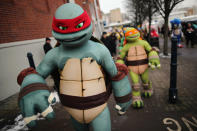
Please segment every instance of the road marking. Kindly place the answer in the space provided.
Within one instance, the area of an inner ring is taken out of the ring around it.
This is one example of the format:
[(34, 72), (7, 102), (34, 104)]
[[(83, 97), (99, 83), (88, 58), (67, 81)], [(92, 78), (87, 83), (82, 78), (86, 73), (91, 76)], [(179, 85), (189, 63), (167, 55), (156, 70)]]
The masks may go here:
[(181, 118), (182, 120), (185, 124), (189, 130), (190, 131), (195, 131), (189, 126), (192, 125), (195, 127), (197, 127), (197, 122), (196, 118), (192, 116), (192, 118), (195, 123), (192, 122), (183, 117)]
[(172, 125), (174, 121), (174, 124), (176, 124), (177, 128), (178, 129), (174, 130), (169, 127), (167, 127), (167, 130), (170, 131), (181, 131), (182, 129), (179, 123), (177, 122), (179, 121), (177, 121), (172, 118), (165, 118), (164, 120), (163, 118), (163, 123), (167, 125)]

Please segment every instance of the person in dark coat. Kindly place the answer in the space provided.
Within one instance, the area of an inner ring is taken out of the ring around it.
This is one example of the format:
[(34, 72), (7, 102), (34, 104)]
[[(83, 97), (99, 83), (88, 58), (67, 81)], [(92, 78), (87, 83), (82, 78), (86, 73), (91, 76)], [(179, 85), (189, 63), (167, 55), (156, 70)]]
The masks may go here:
[(47, 37), (46, 36), (46, 41), (43, 47), (44, 49), (45, 54), (50, 50), (52, 49), (51, 43), (50, 45), (51, 39)]
[(100, 40), (105, 44), (107, 41), (106, 42), (107, 38), (107, 32), (103, 32)]
[(110, 47), (111, 51), (110, 51), (112, 55), (112, 56), (116, 55), (116, 48), (117, 40), (116, 33), (114, 32), (109, 36), (110, 40)]
[(191, 44), (192, 49), (194, 47), (194, 43), (195, 31), (192, 27), (191, 23), (188, 23), (187, 25), (186, 32), (185, 37), (186, 35), (186, 45), (188, 48), (189, 44), (190, 42)]
[(107, 36), (107, 32), (103, 32), (100, 40), (101, 40), (108, 49), (109, 50), (111, 55), (113, 55), (111, 43), (111, 39), (110, 36)]
[[(60, 75), (58, 69), (54, 69), (52, 73), (51, 72), (52, 79), (53, 77), (55, 87), (54, 87), (57, 92), (59, 93), (59, 89), (60, 79)], [(51, 39), (47, 37), (46, 40), (46, 41), (43, 47), (44, 49), (45, 55), (50, 49), (51, 51), (52, 47), (50, 43), (51, 41)], [(59, 46), (60, 44), (57, 42), (54, 48)]]

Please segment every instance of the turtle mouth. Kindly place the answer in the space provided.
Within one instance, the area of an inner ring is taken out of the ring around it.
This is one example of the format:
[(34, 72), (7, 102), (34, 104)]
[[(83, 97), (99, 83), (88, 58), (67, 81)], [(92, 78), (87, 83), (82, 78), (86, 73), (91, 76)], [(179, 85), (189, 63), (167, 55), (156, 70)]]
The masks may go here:
[(72, 42), (77, 41), (85, 37), (87, 35), (85, 34), (79, 37), (77, 37), (70, 39), (56, 39), (60, 42)]
[(133, 35), (135, 36), (129, 36), (129, 38), (135, 38), (139, 36), (137, 35)]

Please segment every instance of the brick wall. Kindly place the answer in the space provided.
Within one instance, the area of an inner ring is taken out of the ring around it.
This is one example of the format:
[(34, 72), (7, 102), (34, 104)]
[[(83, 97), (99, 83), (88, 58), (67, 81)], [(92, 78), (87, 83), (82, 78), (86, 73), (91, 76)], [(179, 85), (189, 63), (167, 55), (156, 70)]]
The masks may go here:
[[(35, 39), (43, 38), (45, 37), (52, 36), (51, 33), (51, 25), (53, 16), (57, 7), (58, 7), (62, 4), (67, 2), (67, 0), (1, 0), (0, 3), (0, 44), (5, 43), (19, 41)], [(92, 12), (90, 12), (90, 8), (89, 6), (90, 4), (94, 5), (94, 0), (75, 0), (75, 3), (79, 4), (81, 7), (85, 9), (90, 17), (91, 17)], [(98, 6), (98, 13), (101, 18), (101, 16), (100, 9)], [(99, 7), (99, 3), (98, 0), (97, 0), (97, 4)], [(82, 3), (85, 2), (87, 3)]]
[[(80, 5), (83, 9), (87, 11), (88, 14), (91, 19), (93, 27), (93, 32), (98, 32), (98, 29), (97, 31), (95, 26), (96, 22), (96, 13), (94, 4), (94, 0), (75, 0), (75, 3)], [(99, 1), (97, 0), (97, 8), (98, 14), (100, 19), (102, 19), (100, 7)], [(93, 6), (91, 7), (93, 8), (91, 12), (90, 6)], [(96, 36), (99, 37), (100, 39), (100, 36)], [(93, 17), (95, 18), (92, 18)]]
[(1, 0), (0, 3), (0, 44), (3, 43), (26, 40), (42, 38), (49, 36), (51, 36), (51, 25), (53, 16), (57, 7), (64, 3), (66, 3), (66, 0)]
[[(75, 3), (80, 5), (85, 11), (86, 9), (86, 11), (91, 18), (90, 8), (89, 10), (89, 3), (92, 1), (88, 0), (75, 0)], [(84, 3), (83, 4), (83, 2), (84, 2)]]
[[(75, 0), (75, 3), (79, 4), (83, 9), (87, 11), (88, 14), (91, 18), (91, 13), (93, 12), (90, 12), (90, 8), (89, 5), (92, 4), (94, 5), (94, 0)], [(98, 8), (97, 7), (98, 14), (100, 19), (102, 19), (102, 14), (101, 13), (99, 1), (97, 0), (97, 4)], [(94, 14), (95, 16), (97, 15), (95, 14)]]

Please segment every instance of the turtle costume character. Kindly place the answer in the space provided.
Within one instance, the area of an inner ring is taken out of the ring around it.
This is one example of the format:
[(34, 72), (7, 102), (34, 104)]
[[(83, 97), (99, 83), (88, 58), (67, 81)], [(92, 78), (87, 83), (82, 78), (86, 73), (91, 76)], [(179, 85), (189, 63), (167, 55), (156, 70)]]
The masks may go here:
[(125, 38), (127, 42), (124, 46), (121, 51), (120, 56), (117, 61), (119, 63), (124, 64), (124, 63), (128, 66), (130, 75), (131, 78), (133, 83), (132, 88), (132, 103), (133, 107), (140, 108), (144, 106), (143, 102), (141, 98), (140, 83), (140, 77), (141, 79), (143, 84), (144, 90), (143, 88), (143, 93), (145, 97), (149, 97), (153, 94), (153, 90), (151, 81), (149, 80), (148, 73), (148, 66), (150, 65), (153, 70), (156, 67), (160, 68), (160, 63), (158, 54), (155, 48), (152, 48), (146, 41), (138, 39), (140, 38), (140, 34), (139, 31), (134, 28), (130, 27), (131, 28), (127, 28), (125, 34)]
[[(37, 113), (39, 113), (48, 119), (54, 118), (54, 113), (50, 103), (55, 101), (54, 97), (48, 88), (44, 79), (51, 74), (54, 69), (60, 70), (60, 81), (59, 94), (60, 100), (64, 107), (64, 110), (70, 114), (73, 126), (76, 130), (83, 131), (88, 130), (89, 126), (92, 126), (95, 131), (111, 131), (111, 123), (109, 110), (107, 105), (107, 101), (110, 95), (111, 91), (113, 92), (117, 103), (116, 108), (119, 114), (124, 114), (131, 104), (131, 87), (127, 75), (128, 71), (126, 66), (122, 64), (115, 64), (109, 52), (105, 46), (90, 39), (92, 35), (92, 24), (88, 15), (80, 6), (76, 4), (69, 3), (63, 5), (58, 8), (53, 19), (52, 28), (52, 33), (55, 38), (61, 45), (49, 51), (36, 69), (30, 68), (24, 69), (19, 75), (17, 80), (21, 87), (19, 95), (19, 105), (25, 122), (27, 126), (32, 127), (36, 125)], [(111, 83), (111, 89), (108, 87)]]

